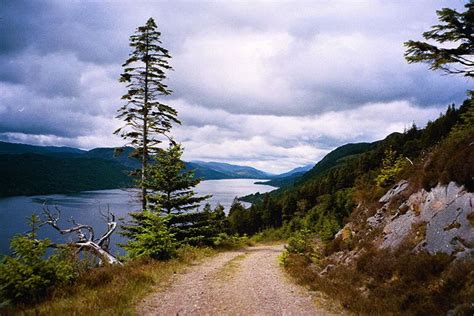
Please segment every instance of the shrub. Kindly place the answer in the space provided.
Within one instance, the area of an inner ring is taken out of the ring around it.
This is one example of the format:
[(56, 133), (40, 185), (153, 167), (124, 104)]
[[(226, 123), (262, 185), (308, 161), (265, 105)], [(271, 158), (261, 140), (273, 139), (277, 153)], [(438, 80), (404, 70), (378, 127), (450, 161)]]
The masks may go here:
[(408, 165), (406, 160), (402, 156), (396, 157), (394, 152), (391, 148), (385, 151), (385, 157), (383, 160), (382, 167), (379, 174), (376, 179), (377, 185), (381, 187), (386, 187), (391, 185), (395, 183), (398, 174)]
[(303, 254), (312, 253), (313, 249), (311, 243), (311, 232), (308, 230), (301, 230), (296, 232), (293, 236), (288, 239), (288, 245), (285, 247), (289, 254)]
[(226, 233), (221, 233), (219, 234), (214, 239), (214, 247), (218, 248), (219, 249), (232, 249), (241, 248), (251, 244), (251, 243), (248, 237), (246, 236), (239, 237), (238, 235), (229, 235)]
[(470, 191), (474, 191), (474, 152), (472, 143), (474, 142), (474, 127), (461, 133), (453, 134), (441, 143), (441, 144), (434, 152), (431, 158), (427, 163), (424, 169), (423, 180), (423, 184), (426, 189), (436, 186), (440, 182), (444, 184), (453, 181), (465, 186)]
[(5, 256), (0, 263), (0, 305), (8, 305), (12, 303), (27, 303), (36, 302), (48, 294), (53, 287), (72, 281), (75, 276), (73, 263), (68, 257), (66, 251), (57, 251), (46, 258), (46, 250), (52, 243), (48, 240), (33, 240), (34, 234), (26, 236), (15, 236), (11, 242), (12, 256)]
[(338, 300), (344, 307), (357, 314), (392, 315), (445, 315), (449, 310), (454, 315), (471, 315), (474, 309), (474, 260), (470, 259), (453, 261), (451, 256), (444, 254), (431, 255), (426, 252), (413, 253), (412, 247), (404, 244), (398, 250), (378, 249), (371, 246), (356, 259), (355, 265), (336, 264), (324, 277), (318, 276), (318, 269), (314, 269), (314, 262), (308, 254), (289, 253), (284, 259), (285, 269), (301, 283), (313, 289), (321, 291)]
[(130, 238), (127, 244), (121, 245), (124, 249), (128, 251), (128, 256), (132, 258), (148, 257), (159, 260), (169, 259), (175, 255), (177, 244), (173, 234), (171, 233), (167, 224), (168, 218), (164, 217), (161, 217), (159, 213), (146, 210), (139, 213), (132, 213), (135, 225), (125, 227), (126, 231), (124, 235)]
[(252, 236), (252, 241), (259, 242), (267, 242), (280, 241), (285, 240), (288, 236), (288, 229), (286, 225), (284, 227), (276, 228), (268, 228)]

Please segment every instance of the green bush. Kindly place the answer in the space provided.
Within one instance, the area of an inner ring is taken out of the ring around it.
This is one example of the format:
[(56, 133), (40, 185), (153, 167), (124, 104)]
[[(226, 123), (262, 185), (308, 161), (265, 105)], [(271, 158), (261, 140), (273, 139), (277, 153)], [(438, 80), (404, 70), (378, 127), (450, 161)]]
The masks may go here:
[(298, 231), (292, 236), (288, 239), (288, 245), (285, 247), (289, 254), (305, 254), (312, 253), (313, 249), (311, 243), (311, 233), (310, 231), (305, 229), (306, 230), (302, 230)]
[(127, 236), (129, 240), (127, 244), (121, 245), (124, 249), (128, 251), (128, 256), (132, 258), (148, 257), (159, 260), (164, 260), (172, 257), (176, 254), (177, 243), (167, 224), (169, 217), (161, 217), (159, 213), (146, 210), (142, 212), (129, 214), (133, 217), (133, 225), (123, 227), (125, 231), (123, 235)]
[(284, 227), (278, 228), (268, 228), (252, 236), (251, 239), (252, 240), (256, 242), (269, 242), (286, 240), (289, 234), (288, 232), (287, 225), (282, 226)]
[(226, 233), (220, 233), (215, 237), (214, 238), (214, 247), (221, 249), (231, 249), (240, 248), (249, 245), (251, 243), (248, 237), (246, 236), (239, 237), (238, 235), (229, 235)]
[(379, 174), (376, 179), (377, 185), (381, 187), (386, 187), (392, 185), (396, 182), (397, 175), (408, 165), (408, 162), (401, 156), (396, 157), (395, 152), (391, 148), (385, 151), (385, 157), (383, 160), (382, 167)]
[(73, 261), (68, 258), (66, 251), (56, 251), (51, 256), (46, 256), (46, 250), (52, 243), (48, 240), (33, 240), (34, 234), (27, 236), (15, 236), (11, 242), (12, 256), (5, 256), (0, 263), (0, 305), (5, 306), (14, 303), (27, 303), (36, 302), (48, 294), (53, 287), (72, 281), (75, 277)]

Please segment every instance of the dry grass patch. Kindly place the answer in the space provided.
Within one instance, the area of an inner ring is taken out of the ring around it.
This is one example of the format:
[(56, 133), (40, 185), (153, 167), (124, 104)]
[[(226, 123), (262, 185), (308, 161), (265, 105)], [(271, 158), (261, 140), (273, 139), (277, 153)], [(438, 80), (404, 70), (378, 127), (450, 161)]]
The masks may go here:
[(223, 280), (230, 280), (234, 276), (240, 265), (240, 262), (246, 258), (249, 253), (250, 252), (246, 252), (244, 253), (239, 255), (233, 258), (227, 262), (225, 264), (216, 274), (216, 278)]
[(33, 306), (24, 306), (0, 312), (1, 315), (117, 315), (135, 315), (134, 309), (137, 302), (149, 293), (153, 287), (166, 287), (174, 274), (179, 272), (191, 264), (218, 253), (210, 248), (196, 248), (190, 247), (180, 250), (178, 258), (167, 261), (137, 260), (129, 262), (122, 267), (116, 266), (108, 266), (91, 270), (81, 275), (74, 285), (57, 289), (47, 300), (40, 304)]
[(474, 227), (474, 212), (471, 212), (471, 213), (467, 215), (467, 219), (468, 219), (472, 227), (473, 225)]
[(470, 315), (474, 313), (474, 260), (457, 261), (453, 262), (451, 257), (441, 254), (433, 256), (423, 252), (415, 254), (405, 248), (394, 251), (372, 249), (360, 256), (355, 265), (337, 265), (323, 277), (319, 275), (318, 270), (311, 264), (311, 260), (303, 255), (289, 254), (285, 261), (285, 268), (298, 283), (308, 286), (313, 290), (321, 291), (330, 297), (339, 301), (344, 308), (359, 315), (445, 315), (448, 310), (456, 311), (458, 315)]

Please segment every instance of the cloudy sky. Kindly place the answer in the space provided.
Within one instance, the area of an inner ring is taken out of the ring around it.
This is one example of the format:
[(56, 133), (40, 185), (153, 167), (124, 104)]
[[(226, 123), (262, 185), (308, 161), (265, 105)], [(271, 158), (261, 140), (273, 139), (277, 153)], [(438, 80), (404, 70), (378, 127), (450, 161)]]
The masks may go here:
[(282, 172), (298, 166), (316, 162), (332, 149), (345, 143), (378, 140), (395, 131), (402, 131), (414, 122), (420, 127), (436, 117), (451, 103), (459, 104), (465, 97), (465, 92), (472, 83), (467, 80), (429, 71), (426, 65), (408, 65), (403, 58), (403, 41), (421, 38), (421, 34), (437, 22), (435, 10), (444, 7), (462, 8), (465, 1), (402, 1), (396, 0), (310, 1), (36, 1), (0, 0), (0, 140), (33, 144), (74, 146), (86, 149), (122, 145), (122, 140), (111, 133), (122, 123), (114, 118), (125, 88), (118, 82), (121, 66), (130, 51), (128, 37), (150, 17), (154, 17), (162, 34), (163, 45), (171, 51), (173, 71), (169, 73), (168, 83), (174, 93), (165, 101), (177, 109), (183, 125), (174, 129), (174, 137), (185, 145), (185, 159), (221, 161), (249, 165), (271, 172)]

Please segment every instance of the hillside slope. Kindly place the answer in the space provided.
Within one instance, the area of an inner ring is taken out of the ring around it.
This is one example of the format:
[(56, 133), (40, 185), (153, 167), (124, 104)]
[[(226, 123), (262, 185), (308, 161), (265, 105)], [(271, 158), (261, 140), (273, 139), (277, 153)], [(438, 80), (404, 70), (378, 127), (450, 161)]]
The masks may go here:
[(293, 231), (304, 228), (317, 232), (325, 240), (330, 240), (352, 213), (355, 205), (363, 203), (373, 203), (398, 179), (405, 178), (414, 182), (428, 190), (440, 183), (445, 184), (454, 181), (470, 190), (474, 190), (474, 155), (473, 150), (474, 135), (471, 128), (474, 124), (469, 121), (469, 113), (473, 112), (470, 100), (466, 100), (460, 108), (449, 106), (445, 113), (422, 129), (413, 126), (403, 133), (392, 133), (383, 140), (374, 143), (350, 144), (340, 147), (330, 153), (293, 185), (276, 190), (268, 194), (249, 196), (242, 200), (253, 203), (252, 208), (246, 211), (236, 207), (236, 211), (231, 213), (231, 219), (236, 223), (244, 223), (239, 226), (239, 233), (253, 234), (267, 227), (282, 227), (287, 231)]
[(115, 188), (128, 187), (132, 184), (128, 174), (128, 170), (118, 163), (94, 158), (69, 158), (50, 156), (35, 154), (21, 154), (19, 155), (0, 155), (0, 196), (30, 195), (58, 193), (69, 193), (90, 190), (110, 189)]
[(267, 181), (257, 182), (257, 184), (261, 184), (274, 186), (277, 187), (282, 187), (292, 185), (298, 181), (303, 175), (314, 167), (314, 164), (310, 164), (305, 166), (295, 168), (287, 172), (272, 177), (272, 180)]
[(225, 163), (215, 162), (193, 161), (189, 163), (196, 167), (195, 169), (197, 170), (201, 169), (206, 172), (225, 175), (228, 178), (238, 178), (261, 179), (265, 179), (272, 178), (274, 175), (261, 171), (252, 167), (236, 165)]
[[(364, 152), (339, 158), (336, 165), (330, 163), (315, 172), (306, 174), (304, 179), (295, 185), (264, 196), (247, 213), (236, 208), (229, 212), (237, 223), (251, 214), (266, 227), (280, 228), (276, 231), (285, 236), (291, 236), (284, 264), (288, 272), (300, 283), (337, 299), (346, 308), (355, 314), (396, 315), (473, 315), (474, 309), (474, 100), (465, 100), (460, 109), (450, 105), (445, 113), (421, 130), (414, 126), (403, 133), (393, 133)], [(244, 232), (248, 228), (258, 232), (260, 228), (246, 223), (238, 228)]]
[[(94, 190), (130, 187), (134, 181), (127, 175), (132, 171), (140, 168), (141, 164), (138, 160), (130, 157), (133, 148), (126, 147), (120, 155), (115, 154), (115, 148), (96, 148), (88, 151), (69, 147), (37, 146), (23, 144), (0, 142), (0, 196), (28, 195), (77, 192), (87, 190)], [(250, 167), (210, 162), (185, 162), (186, 170), (193, 170), (196, 177), (206, 180), (221, 179), (249, 178), (258, 179), (267, 179), (271, 176), (259, 170)]]

